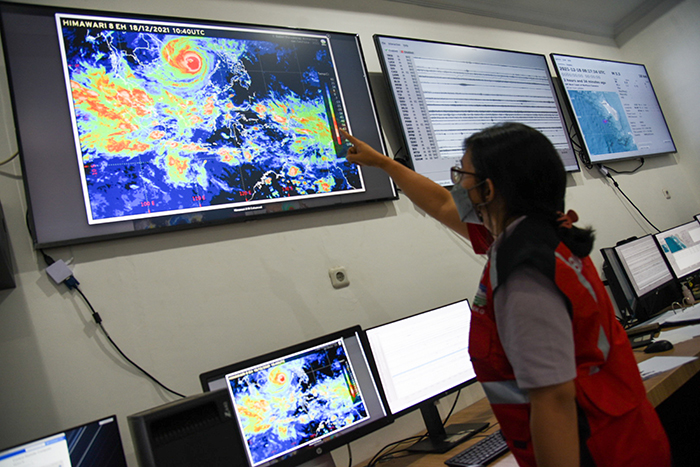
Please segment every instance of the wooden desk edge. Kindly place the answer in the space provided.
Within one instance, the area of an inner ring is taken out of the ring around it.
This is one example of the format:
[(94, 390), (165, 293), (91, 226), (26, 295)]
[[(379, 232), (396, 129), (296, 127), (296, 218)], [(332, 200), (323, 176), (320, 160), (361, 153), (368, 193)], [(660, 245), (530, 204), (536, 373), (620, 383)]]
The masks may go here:
[[(483, 435), (487, 435), (497, 430), (496, 420), (491, 410), (487, 399), (483, 398), (450, 417), (450, 423), (487, 422), (491, 425), (484, 432), (443, 454), (435, 454), (411, 456), (393, 460), (388, 464), (392, 467), (429, 467), (444, 466), (444, 461), (457, 454), (482, 439)], [(648, 397), (654, 408), (659, 405), (696, 374), (700, 371), (700, 358), (644, 381)], [(677, 344), (672, 350), (655, 354), (646, 354), (641, 350), (634, 350), (635, 357), (638, 363), (655, 356), (700, 356), (700, 337)], [(513, 456), (509, 453), (503, 455), (494, 463), (494, 467), (515, 465)], [(512, 459), (513, 463), (508, 462)]]

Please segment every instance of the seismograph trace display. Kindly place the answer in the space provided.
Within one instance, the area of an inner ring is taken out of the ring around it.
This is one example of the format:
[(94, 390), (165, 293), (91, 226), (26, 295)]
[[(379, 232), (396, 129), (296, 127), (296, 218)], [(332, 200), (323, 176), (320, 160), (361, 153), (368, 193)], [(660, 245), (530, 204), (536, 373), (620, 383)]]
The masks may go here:
[(272, 32), (247, 28), (211, 28), (171, 23), (56, 14), (88, 221), (94, 224), (226, 208), (257, 209), (264, 203), (365, 191), (361, 170), (345, 159), (346, 146), (337, 130), (348, 125), (329, 40), (323, 35)]
[(346, 351), (341, 341), (335, 341), (320, 347), (274, 362), (227, 376), (230, 391), (252, 464), (257, 465), (284, 455), (300, 447), (336, 433), (369, 418), (369, 414), (358, 385), (356, 376), (347, 358)]

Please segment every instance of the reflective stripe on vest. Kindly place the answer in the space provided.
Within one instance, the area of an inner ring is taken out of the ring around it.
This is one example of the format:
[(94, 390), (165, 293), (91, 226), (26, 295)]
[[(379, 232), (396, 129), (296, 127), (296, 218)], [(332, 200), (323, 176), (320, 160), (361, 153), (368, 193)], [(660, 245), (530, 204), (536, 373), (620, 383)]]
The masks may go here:
[(491, 404), (525, 404), (529, 403), (529, 397), (526, 391), (519, 388), (515, 380), (507, 380), (505, 381), (498, 381), (482, 382), (482, 386)]
[(591, 295), (595, 302), (598, 303), (597, 296), (592, 286), (588, 280), (583, 276), (582, 271), (583, 267), (579, 260), (572, 256), (569, 260), (558, 252), (555, 252), (556, 257), (573, 270), (576, 274), (580, 283), (581, 283)]

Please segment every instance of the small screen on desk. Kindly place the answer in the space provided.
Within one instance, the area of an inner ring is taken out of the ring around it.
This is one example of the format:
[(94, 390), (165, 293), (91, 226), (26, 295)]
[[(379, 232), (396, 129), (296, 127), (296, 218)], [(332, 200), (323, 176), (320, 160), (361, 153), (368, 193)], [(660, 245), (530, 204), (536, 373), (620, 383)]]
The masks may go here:
[(673, 276), (664, 259), (662, 254), (652, 236), (648, 235), (646, 236), (615, 247), (615, 251), (617, 252), (624, 269), (630, 280), (637, 296), (640, 297), (652, 291), (673, 280)]
[(700, 222), (694, 220), (692, 221), (654, 235), (656, 239), (671, 267), (675, 276), (679, 279), (700, 270)]
[(464, 300), (366, 330), (366, 333), (370, 346), (391, 412), (395, 415), (409, 409), (414, 409), (417, 405), (474, 381), (476, 377), (468, 352), (468, 344), (471, 314), (468, 300)]

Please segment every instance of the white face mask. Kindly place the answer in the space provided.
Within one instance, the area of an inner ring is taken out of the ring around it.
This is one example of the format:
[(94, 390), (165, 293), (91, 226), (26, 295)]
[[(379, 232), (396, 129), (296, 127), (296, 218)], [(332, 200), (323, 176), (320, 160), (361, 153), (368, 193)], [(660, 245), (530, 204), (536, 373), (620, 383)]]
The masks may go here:
[[(483, 220), (474, 205), (469, 196), (469, 191), (485, 182), (485, 180), (468, 189), (465, 188), (459, 183), (453, 186), (451, 190), (451, 194), (457, 208), (460, 219), (462, 222), (474, 224), (483, 224)], [(478, 205), (482, 206), (483, 204)]]

